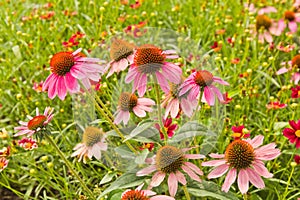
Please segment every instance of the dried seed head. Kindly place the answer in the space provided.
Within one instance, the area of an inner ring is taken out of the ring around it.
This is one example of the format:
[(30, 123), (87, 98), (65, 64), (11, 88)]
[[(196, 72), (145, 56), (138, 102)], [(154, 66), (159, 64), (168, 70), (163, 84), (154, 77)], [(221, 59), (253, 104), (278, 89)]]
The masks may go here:
[(130, 111), (130, 113), (137, 104), (138, 100), (137, 95), (133, 94), (127, 92), (123, 92), (120, 96), (119, 101), (119, 105), (121, 109), (121, 110), (126, 111)]
[(258, 32), (260, 29), (264, 29), (267, 30), (271, 27), (272, 23), (271, 19), (265, 15), (258, 15), (256, 18), (256, 28)]
[(128, 57), (129, 55), (133, 54), (133, 51), (135, 46), (132, 44), (126, 41), (119, 39), (115, 38), (112, 42), (112, 43), (110, 51), (110, 58), (115, 61), (117, 62)]
[(93, 127), (89, 126), (85, 128), (83, 135), (82, 142), (88, 146), (92, 146), (97, 143), (101, 141), (103, 138), (105, 133), (100, 129), (95, 127)]
[(156, 162), (157, 168), (161, 171), (165, 173), (169, 173), (173, 172), (174, 173), (178, 170), (180, 169), (184, 162), (183, 152), (179, 149), (175, 147), (166, 145), (168, 146), (164, 146), (159, 149), (156, 155)]

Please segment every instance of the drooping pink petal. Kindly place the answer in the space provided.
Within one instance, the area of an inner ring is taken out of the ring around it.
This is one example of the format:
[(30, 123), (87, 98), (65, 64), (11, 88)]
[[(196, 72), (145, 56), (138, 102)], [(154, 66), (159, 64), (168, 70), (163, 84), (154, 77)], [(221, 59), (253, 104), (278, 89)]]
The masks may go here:
[(250, 145), (251, 144), (253, 148), (256, 148), (263, 144), (263, 141), (264, 137), (265, 136), (259, 135), (255, 137), (251, 140), (247, 141)]
[(220, 154), (212, 153), (208, 155), (212, 158), (224, 158), (225, 156), (225, 154)]
[(44, 91), (48, 88), (51, 83), (53, 83), (53, 81), (57, 75), (56, 75), (53, 73), (48, 76), (43, 84), (42, 89)]
[(255, 160), (252, 164), (252, 166), (257, 173), (261, 176), (266, 177), (264, 178), (269, 178), (273, 177), (273, 174), (269, 172), (267, 168), (265, 167), (263, 162), (258, 160)]
[(272, 35), (267, 31), (266, 31), (262, 34), (264, 34), (264, 37), (268, 43), (272, 43), (273, 41)]
[(192, 179), (196, 181), (201, 182), (201, 180), (197, 174), (193, 172), (190, 168), (184, 165), (180, 168), (184, 169), (182, 170), (185, 171)]
[(197, 99), (198, 96), (200, 91), (200, 86), (198, 85), (194, 85), (191, 89), (188, 95), (188, 100), (192, 101), (196, 99)]
[(183, 111), (185, 115), (188, 115), (186, 116), (190, 117), (192, 116), (194, 107), (192, 105), (187, 99), (183, 98), (181, 98), (181, 104), (180, 104)]
[(177, 114), (178, 116), (179, 108), (179, 101), (176, 97), (176, 99), (174, 99), (169, 103), (171, 104), (172, 102), (171, 111), (170, 109), (170, 114), (172, 118), (176, 118)]
[(237, 170), (235, 168), (231, 168), (233, 169), (230, 169), (226, 177), (223, 185), (222, 186), (222, 191), (227, 192), (229, 191), (231, 185), (235, 182), (237, 173)]
[(80, 80), (84, 88), (89, 89), (91, 88), (91, 84), (89, 79), (88, 78), (84, 78)]
[(137, 88), (136, 88), (138, 92), (139, 97), (141, 97), (145, 94), (147, 87), (147, 76), (146, 74), (142, 74), (140, 77), (139, 82), (137, 84)]
[(293, 33), (297, 32), (297, 27), (298, 29), (297, 24), (295, 21), (290, 21), (288, 24), (288, 26), (291, 32)]
[(164, 172), (159, 171), (157, 172), (153, 175), (151, 182), (150, 181), (150, 186), (152, 187), (156, 187), (161, 184), (161, 183), (164, 179), (166, 175)]
[(253, 169), (249, 168), (247, 168), (246, 171), (248, 175), (249, 179), (250, 182), (256, 187), (260, 189), (264, 188), (265, 186), (264, 182), (261, 177), (261, 176), (258, 175)]
[(145, 117), (146, 116), (146, 112), (143, 110), (138, 107), (140, 106), (136, 106), (133, 108), (133, 112), (139, 117)]
[(210, 85), (209, 87), (214, 93), (216, 95), (220, 102), (223, 102), (224, 100), (223, 95), (218, 88), (213, 85)]
[(239, 189), (243, 195), (244, 194), (247, 193), (249, 186), (249, 178), (247, 173), (245, 169), (241, 169), (239, 172), (238, 177), (238, 185)]
[(285, 19), (280, 19), (278, 22), (278, 28), (281, 32), (286, 28), (286, 24), (284, 20)]
[(138, 98), (138, 104), (148, 106), (155, 105), (155, 101), (151, 100), (153, 99), (145, 98)]
[(137, 69), (137, 67), (130, 67), (128, 71), (128, 73), (125, 79), (125, 83), (129, 83), (134, 80), (137, 76), (139, 74), (140, 74)]
[(291, 79), (294, 83), (296, 85), (299, 83), (300, 79), (300, 73), (299, 72), (295, 72), (292, 76)]
[(152, 166), (149, 166), (141, 170), (136, 173), (136, 176), (144, 176), (149, 174), (155, 171), (156, 171), (156, 166), (154, 165), (150, 165)]
[(188, 159), (201, 159), (205, 158), (205, 156), (200, 154), (185, 154), (184, 157)]
[(76, 78), (73, 77), (69, 71), (64, 77), (65, 81), (65, 84), (67, 88), (70, 92), (70, 93), (74, 93), (79, 92), (79, 90), (80, 88)]
[(67, 93), (67, 89), (65, 84), (64, 77), (62, 76), (60, 76), (57, 81), (57, 93), (58, 97), (62, 100), (64, 100)]
[(200, 169), (199, 167), (198, 167), (194, 164), (190, 162), (184, 162), (184, 164), (195, 172), (199, 175), (203, 175), (203, 173)]
[(86, 73), (83, 71), (82, 70), (80, 67), (80, 65), (74, 65), (70, 70), (71, 75), (76, 78), (79, 79), (87, 78), (86, 77)]
[(176, 200), (172, 197), (171, 197), (164, 195), (157, 195), (149, 198), (151, 199), (149, 200)]
[(223, 85), (229, 86), (230, 84), (226, 81), (225, 81), (222, 79), (218, 77), (214, 76), (213, 79), (213, 81)]
[(178, 169), (175, 174), (177, 179), (182, 185), (186, 185), (187, 183), (186, 179), (183, 173), (181, 173)]
[(207, 177), (210, 179), (219, 177), (226, 173), (228, 171), (229, 165), (227, 164), (223, 164), (217, 167), (209, 173)]
[(285, 73), (289, 71), (289, 69), (285, 67), (283, 67), (279, 69), (276, 73), (276, 75), (279, 75)]
[(156, 76), (158, 83), (163, 91), (166, 93), (168, 93), (168, 92), (170, 88), (169, 89), (169, 84), (165, 77), (158, 71), (154, 74), (156, 74)]
[(225, 159), (221, 159), (219, 160), (213, 160), (204, 162), (203, 161), (201, 165), (204, 166), (218, 166), (222, 165), (226, 163), (226, 160)]
[(212, 92), (210, 88), (206, 86), (205, 88), (204, 86), (204, 95), (205, 99), (209, 106), (210, 104), (210, 106), (214, 105), (215, 101), (214, 93)]
[(174, 197), (176, 194), (178, 186), (178, 182), (176, 176), (172, 171), (169, 175), (168, 182), (168, 184), (170, 196)]
[(178, 66), (172, 63), (165, 62), (163, 66), (162, 67), (163, 74), (165, 77), (166, 78), (171, 82), (177, 84), (179, 84), (181, 80), (182, 69)]
[(56, 96), (57, 92), (57, 87), (56, 89), (57, 85), (56, 87), (57, 83), (57, 81), (59, 77), (60, 76), (55, 76), (52, 80), (52, 81), (49, 85), (48, 92), (48, 96), (51, 100), (52, 99)]

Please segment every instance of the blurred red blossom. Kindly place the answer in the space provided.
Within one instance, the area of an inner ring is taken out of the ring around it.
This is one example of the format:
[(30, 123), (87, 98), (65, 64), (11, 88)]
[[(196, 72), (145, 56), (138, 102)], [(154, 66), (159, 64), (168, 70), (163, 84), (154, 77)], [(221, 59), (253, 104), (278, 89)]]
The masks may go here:
[(232, 126), (232, 128), (231, 128), (234, 133), (231, 135), (234, 139), (235, 140), (246, 138), (250, 137), (250, 131), (243, 126), (245, 125), (241, 125), (239, 126)]

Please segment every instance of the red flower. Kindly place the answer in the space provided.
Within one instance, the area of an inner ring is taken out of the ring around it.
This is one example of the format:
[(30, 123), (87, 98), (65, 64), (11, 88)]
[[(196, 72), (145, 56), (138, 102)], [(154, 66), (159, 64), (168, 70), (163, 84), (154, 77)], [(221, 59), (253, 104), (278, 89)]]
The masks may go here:
[(274, 101), (276, 102), (270, 102), (270, 103), (266, 105), (267, 109), (281, 109), (287, 107), (287, 104), (280, 103), (279, 101)]
[(250, 137), (250, 131), (245, 128), (244, 125), (240, 125), (242, 126), (232, 126), (232, 128), (231, 128), (234, 133), (233, 132), (232, 137), (235, 139), (233, 140), (243, 139), (241, 138), (246, 138)]
[(233, 64), (237, 64), (241, 61), (240, 60), (239, 58), (235, 58), (231, 60), (231, 63)]
[(229, 97), (228, 98), (228, 94), (226, 91), (224, 94), (223, 92), (223, 97), (224, 101), (220, 103), (225, 104), (231, 103), (230, 102), (234, 99)]
[(138, 149), (142, 150), (147, 149), (150, 151), (152, 151), (154, 148), (154, 143), (143, 143), (143, 145)]
[(131, 8), (136, 9), (140, 7), (141, 5), (140, 1), (136, 1), (135, 3), (130, 5)]
[[(172, 124), (172, 118), (167, 118), (165, 121), (163, 118), (163, 123), (164, 127), (163, 127), (167, 133), (168, 137), (171, 138), (173, 138), (171, 137), (175, 134), (174, 133), (178, 126), (176, 125), (178, 124)], [(163, 141), (164, 137), (162, 130), (159, 125), (160, 124), (155, 124), (155, 128), (159, 130), (160, 134), (160, 137)]]
[(214, 43), (211, 47), (212, 50), (213, 48), (214, 52), (217, 52), (221, 50), (222, 46), (222, 44), (217, 43), (219, 42), (214, 42)]
[(285, 128), (283, 131), (283, 135), (288, 138), (291, 143), (295, 143), (297, 149), (300, 148), (300, 120), (298, 120), (298, 122), (293, 121), (295, 120), (290, 120), (289, 123), (291, 127), (292, 128)]
[(300, 162), (300, 155), (295, 155), (294, 158), (295, 161), (299, 166)]
[(300, 98), (300, 85), (297, 86), (293, 88), (291, 88), (292, 93), (291, 96), (293, 98)]

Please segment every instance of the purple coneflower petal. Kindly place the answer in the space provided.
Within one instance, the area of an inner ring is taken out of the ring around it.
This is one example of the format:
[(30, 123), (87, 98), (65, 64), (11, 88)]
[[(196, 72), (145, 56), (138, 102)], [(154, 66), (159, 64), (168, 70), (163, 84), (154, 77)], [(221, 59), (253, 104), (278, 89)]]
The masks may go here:
[(258, 175), (253, 169), (249, 168), (247, 168), (246, 171), (248, 175), (249, 179), (250, 182), (256, 187), (260, 189), (265, 187), (264, 181), (262, 180), (261, 176)]
[(185, 154), (184, 157), (188, 159), (201, 159), (205, 158), (205, 156), (200, 154)]
[(57, 91), (58, 94), (57, 94), (60, 99), (63, 100), (65, 99), (67, 93), (67, 89), (65, 83), (64, 76), (60, 76), (57, 81), (57, 89), (58, 93)]
[(172, 171), (169, 175), (168, 180), (168, 184), (170, 196), (174, 197), (176, 194), (178, 187), (178, 182), (176, 176)]
[(139, 74), (140, 74), (137, 69), (137, 67), (130, 67), (128, 71), (128, 73), (125, 79), (125, 83), (129, 83), (135, 79), (136, 79)]
[(222, 191), (227, 192), (229, 191), (230, 186), (234, 183), (236, 179), (237, 171), (235, 168), (233, 168), (230, 170), (229, 171), (226, 177), (223, 185), (222, 186)]
[(214, 76), (213, 79), (213, 81), (223, 85), (229, 86), (230, 84), (219, 77)]
[(53, 99), (57, 93), (56, 87), (58, 78), (60, 77), (56, 75), (55, 76), (52, 80), (53, 81), (49, 84), (48, 93), (48, 97), (51, 99)]
[(220, 154), (212, 153), (208, 155), (212, 158), (224, 158), (225, 156), (225, 154)]
[(238, 175), (238, 186), (242, 194), (244, 194), (248, 191), (249, 185), (249, 178), (247, 173), (245, 169), (241, 169)]
[(297, 27), (298, 29), (297, 24), (295, 21), (290, 21), (288, 24), (288, 26), (291, 32), (293, 33), (297, 32)]
[(139, 117), (145, 117), (146, 116), (146, 112), (143, 110), (138, 107), (140, 106), (136, 106), (133, 108), (133, 112)]
[(203, 175), (203, 173), (200, 169), (199, 167), (198, 167), (194, 164), (190, 162), (184, 162), (184, 164), (195, 172), (199, 175)]
[(207, 177), (210, 179), (219, 177), (226, 173), (228, 171), (229, 167), (229, 165), (227, 164), (223, 164), (217, 167), (209, 173)]
[(192, 179), (196, 181), (201, 182), (201, 180), (196, 173), (195, 173), (188, 167), (184, 165), (180, 168), (184, 169), (182, 170), (185, 171)]
[(151, 199), (149, 200), (176, 200), (172, 197), (171, 197), (163, 195), (157, 195), (149, 198)]
[(71, 93), (75, 93), (79, 91), (80, 88), (76, 78), (73, 77), (69, 71), (64, 77), (65, 81), (65, 84), (67, 88)]
[(205, 99), (209, 106), (210, 104), (210, 106), (214, 105), (215, 101), (214, 93), (212, 92), (210, 88), (206, 86), (205, 88), (204, 86), (204, 95)]
[(56, 75), (53, 73), (48, 76), (43, 84), (42, 89), (44, 91), (48, 88), (51, 83), (53, 83), (54, 78), (55, 80)]
[(251, 140), (247, 141), (248, 143), (252, 145), (253, 148), (257, 148), (259, 146), (263, 144), (263, 142), (264, 136), (260, 135), (259, 135), (255, 137)]
[(149, 174), (157, 170), (155, 165), (151, 165), (151, 166), (145, 168), (141, 170), (136, 173), (136, 176), (144, 176)]
[(186, 185), (187, 183), (186, 179), (183, 173), (181, 173), (178, 169), (175, 174), (177, 179), (182, 185)]
[(166, 175), (164, 172), (161, 172), (159, 171), (157, 172), (153, 175), (151, 182), (150, 183), (151, 188), (152, 187), (156, 187), (161, 184), (161, 183), (164, 179)]
[(166, 93), (168, 93), (168, 92), (170, 88), (169, 89), (169, 84), (166, 78), (158, 71), (155, 73), (157, 78), (158, 83), (163, 91)]

